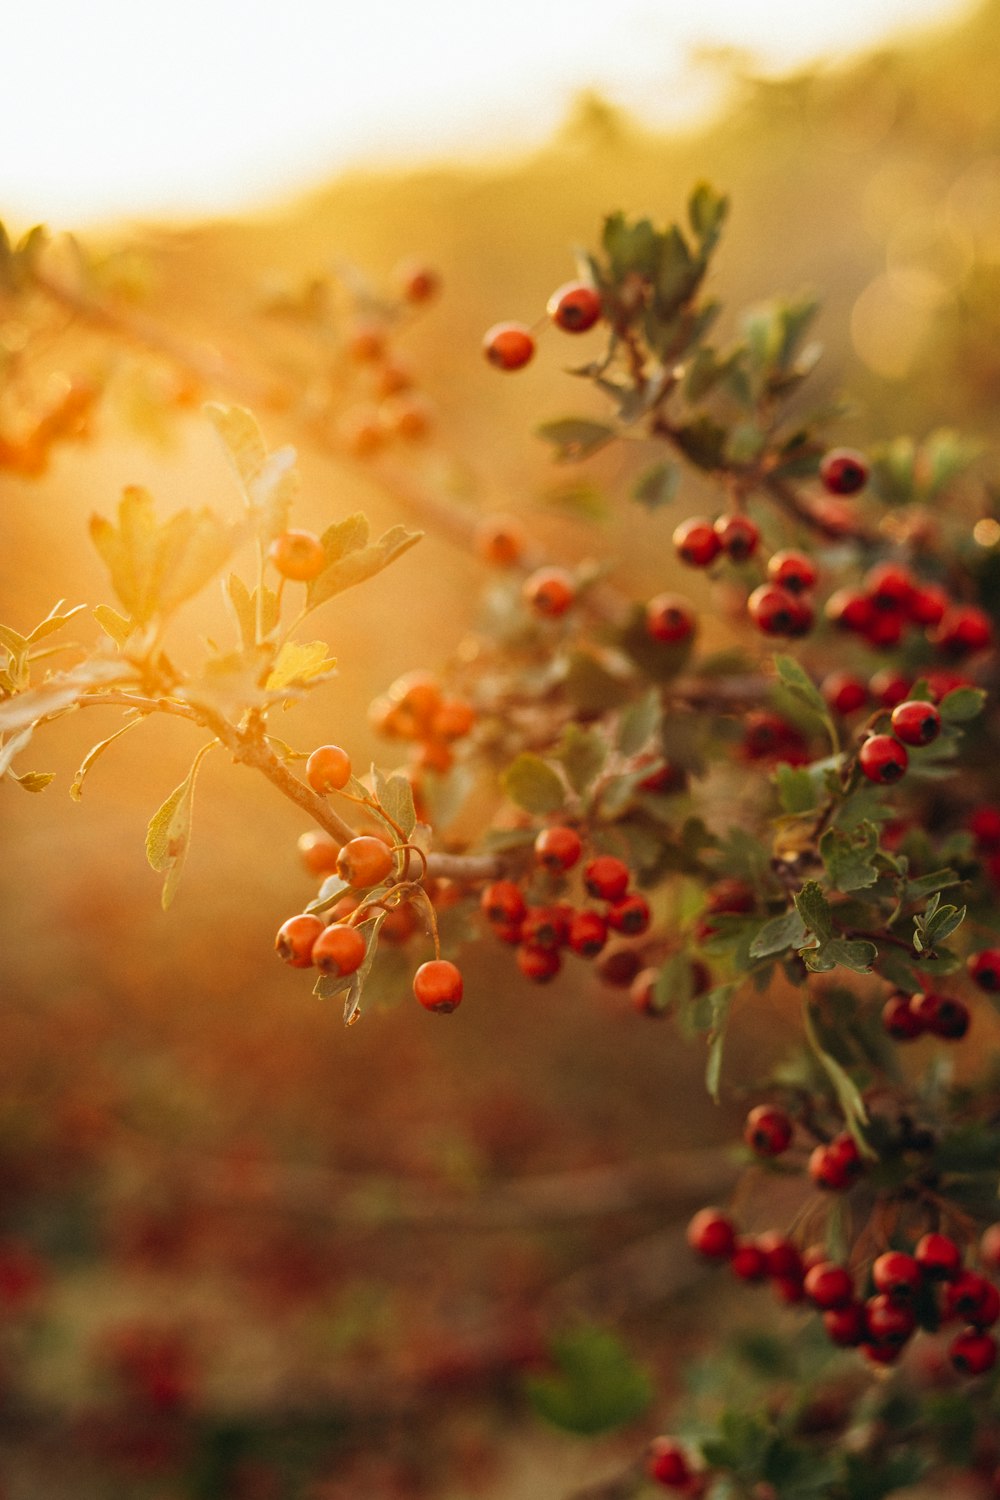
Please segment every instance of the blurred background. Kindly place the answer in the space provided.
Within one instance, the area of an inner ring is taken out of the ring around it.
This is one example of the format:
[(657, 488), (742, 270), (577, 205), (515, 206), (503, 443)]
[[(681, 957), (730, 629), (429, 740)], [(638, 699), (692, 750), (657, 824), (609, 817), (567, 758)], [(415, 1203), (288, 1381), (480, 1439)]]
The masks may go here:
[[(739, 1116), (704, 1099), (702, 1055), (572, 970), (544, 991), (515, 979), (506, 954), (476, 947), (464, 1009), (446, 1026), (415, 1010), (391, 983), (351, 1031), (271, 954), (272, 931), (313, 894), (294, 847), (304, 824), (248, 772), (209, 757), (199, 784), (193, 846), (178, 899), (167, 915), (142, 851), (147, 818), (186, 773), (195, 746), (184, 723), (149, 724), (96, 766), (79, 806), (65, 796), (75, 769), (103, 726), (66, 719), (37, 740), (36, 768), (58, 774), (42, 798), (4, 789), (0, 1033), (0, 1497), (307, 1500), (561, 1496), (619, 1466), (657, 1425), (720, 1300), (678, 1248), (690, 1208), (728, 1189), (727, 1141)], [(649, 1), (618, 6), (509, 4), (489, 15), (453, 5), (259, 8), (177, 4), (161, 16), (126, 7), (20, 8), (4, 46), (0, 191), (10, 225), (76, 231), (119, 301), (251, 385), (316, 369), (308, 328), (280, 316), (319, 279), (353, 265), (382, 288), (406, 255), (439, 272), (443, 293), (398, 339), (433, 413), (430, 433), (405, 456), (405, 471), (474, 510), (510, 509), (567, 556), (613, 558), (617, 583), (643, 594), (675, 584), (668, 514), (645, 519), (641, 542), (625, 495), (634, 461), (604, 456), (586, 467), (597, 527), (581, 533), (532, 425), (584, 406), (552, 344), (514, 381), (484, 367), (481, 331), (503, 317), (533, 322), (612, 208), (671, 221), (700, 177), (733, 196), (715, 283), (731, 330), (742, 307), (778, 292), (819, 291), (824, 357), (813, 399), (848, 393), (840, 438), (853, 443), (955, 425), (993, 442), (1000, 371), (1000, 4), (699, 5), (696, 25)], [(93, 370), (111, 393), (88, 442), (58, 447), (42, 475), (0, 474), (0, 619), (25, 631), (55, 602), (107, 599), (104, 571), (84, 538), (91, 511), (112, 512), (124, 483), (148, 484), (165, 514), (183, 504), (237, 505), (226, 460), (198, 408), (212, 380), (185, 389), (171, 360), (83, 329), (69, 334), (73, 367)], [(404, 670), (445, 665), (475, 621), (481, 566), (434, 534), (377, 581), (328, 605), (321, 624), (341, 669), (329, 690), (287, 716), (292, 743), (342, 742), (360, 764), (394, 754), (368, 727), (367, 702)], [(579, 1325), (613, 1329), (656, 1376), (658, 1400), (637, 1430), (589, 1444), (544, 1427), (525, 1401), (520, 1375), (542, 1362), (552, 1333)], [(399, 498), (341, 446), (303, 441), (284, 411), (258, 410), (269, 443), (298, 442), (304, 482), (300, 526), (363, 508), (377, 530), (410, 518)], [(786, 1037), (780, 1013), (736, 1029), (732, 1077), (749, 1076)], [(174, 644), (179, 656), (222, 626), (222, 608), (206, 597)], [(40, 373), (58, 380), (65, 341)]]

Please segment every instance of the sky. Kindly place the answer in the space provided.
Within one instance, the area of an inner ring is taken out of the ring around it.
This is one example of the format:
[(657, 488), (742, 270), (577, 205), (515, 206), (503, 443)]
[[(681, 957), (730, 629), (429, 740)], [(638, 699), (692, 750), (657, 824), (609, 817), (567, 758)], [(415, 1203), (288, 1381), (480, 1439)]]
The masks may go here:
[(37, 220), (76, 227), (122, 217), (225, 213), (280, 203), (355, 164), (483, 156), (543, 141), (564, 118), (575, 93), (592, 88), (653, 124), (689, 122), (710, 107), (718, 71), (690, 67), (698, 48), (748, 48), (762, 68), (775, 72), (823, 57), (833, 61), (905, 27), (909, 32), (971, 8), (968, 0), (661, 0), (326, 0), (166, 0), (21, 0), (5, 18), (0, 70), (0, 213), (17, 225)]

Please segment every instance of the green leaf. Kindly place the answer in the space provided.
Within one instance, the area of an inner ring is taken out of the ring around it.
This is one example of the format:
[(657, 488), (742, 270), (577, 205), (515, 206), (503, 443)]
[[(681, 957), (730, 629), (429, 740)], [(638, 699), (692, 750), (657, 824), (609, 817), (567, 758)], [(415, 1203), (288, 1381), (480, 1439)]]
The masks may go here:
[(584, 459), (608, 444), (618, 436), (617, 429), (606, 424), (582, 418), (563, 418), (543, 423), (535, 428), (535, 434), (555, 447), (554, 458), (556, 462), (574, 462)]
[(381, 772), (376, 771), (374, 781), (377, 800), (384, 813), (399, 827), (407, 839), (412, 834), (417, 822), (412, 785), (408, 778), (398, 774), (385, 778)]
[(703, 470), (710, 471), (717, 469), (724, 461), (728, 431), (712, 418), (702, 415), (676, 430), (675, 441), (691, 462)]
[(566, 795), (564, 784), (555, 770), (545, 761), (533, 753), (525, 752), (518, 755), (501, 778), (503, 788), (507, 796), (526, 811), (537, 814), (549, 814), (564, 807)]
[(724, 195), (719, 194), (707, 183), (700, 181), (693, 190), (688, 203), (688, 213), (691, 226), (696, 236), (702, 243), (703, 254), (712, 248), (717, 240), (729, 209), (729, 199)]
[(769, 920), (759, 931), (750, 946), (749, 953), (751, 958), (758, 959), (784, 951), (790, 947), (798, 949), (805, 943), (809, 931), (799, 911), (795, 909)]
[(863, 1129), (868, 1122), (867, 1112), (861, 1093), (851, 1077), (841, 1065), (821, 1044), (816, 1028), (813, 1006), (808, 1000), (803, 1008), (804, 1025), (808, 1041), (822, 1067), (831, 1081), (847, 1125), (863, 1154), (871, 1157), (873, 1153), (864, 1136)]
[(618, 707), (630, 697), (630, 684), (603, 664), (595, 655), (587, 651), (575, 651), (568, 656), (563, 684), (567, 696), (574, 705), (585, 713), (601, 712)]
[(826, 972), (838, 966), (843, 966), (860, 973), (870, 973), (878, 955), (878, 951), (874, 944), (865, 940), (850, 940), (837, 937), (826, 940), (816, 950), (805, 950), (801, 955), (807, 967), (814, 972)]
[(706, 1086), (714, 1102), (718, 1103), (721, 1077), (721, 1069), (724, 1041), (736, 988), (734, 984), (717, 988), (712, 993), (712, 1018), (708, 1041), (708, 1051), (706, 1065)]
[(808, 769), (781, 764), (776, 769), (774, 775), (779, 801), (783, 811), (790, 814), (797, 814), (814, 811), (817, 804), (817, 787)]
[(314, 609), (332, 597), (374, 576), (401, 556), (421, 539), (423, 533), (410, 533), (402, 526), (394, 526), (382, 535), (376, 543), (348, 552), (328, 565), (307, 587), (307, 609)]
[(674, 463), (665, 462), (658, 464), (644, 472), (635, 483), (632, 490), (632, 497), (651, 510), (655, 510), (673, 501), (679, 488), (680, 474), (678, 467)]
[(834, 934), (833, 920), (829, 905), (818, 883), (810, 880), (794, 897), (795, 906), (803, 922), (809, 931), (822, 941), (832, 938)]
[(194, 789), (197, 773), (204, 756), (218, 741), (211, 741), (199, 751), (186, 778), (170, 795), (153, 816), (148, 825), (146, 843), (146, 856), (152, 868), (165, 876), (162, 893), (162, 907), (168, 908), (176, 893), (190, 841)]
[(630, 224), (621, 211), (608, 215), (604, 225), (602, 244), (610, 262), (612, 276), (615, 281), (621, 281), (629, 272), (636, 271), (650, 279), (655, 273), (660, 255), (660, 238), (649, 219), (643, 219)]
[(986, 700), (987, 695), (984, 690), (968, 687), (958, 687), (943, 696), (937, 706), (943, 720), (948, 723), (963, 723), (976, 718), (981, 712)]
[(619, 720), (616, 741), (618, 749), (623, 756), (632, 758), (648, 747), (659, 734), (663, 716), (662, 702), (658, 692), (651, 690), (623, 711)]
[(554, 1425), (566, 1431), (588, 1436), (610, 1431), (636, 1419), (648, 1406), (654, 1393), (649, 1374), (635, 1363), (620, 1340), (611, 1332), (592, 1326), (585, 1326), (553, 1339), (552, 1356), (556, 1368), (553, 1374), (528, 1376), (525, 1381), (527, 1395), (535, 1411)]
[(848, 833), (835, 826), (827, 829), (821, 838), (819, 848), (830, 880), (835, 889), (846, 892), (867, 888), (876, 882), (878, 874), (873, 862), (878, 850), (878, 828), (870, 821), (863, 821)]
[(583, 728), (575, 723), (570, 723), (564, 732), (557, 754), (572, 789), (582, 796), (588, 792), (600, 774), (607, 760), (608, 746), (604, 736), (595, 730)]
[(828, 707), (820, 692), (804, 669), (793, 658), (778, 654), (774, 659), (774, 665), (780, 682), (793, 696), (799, 702), (810, 709), (819, 717), (825, 721), (828, 717)]

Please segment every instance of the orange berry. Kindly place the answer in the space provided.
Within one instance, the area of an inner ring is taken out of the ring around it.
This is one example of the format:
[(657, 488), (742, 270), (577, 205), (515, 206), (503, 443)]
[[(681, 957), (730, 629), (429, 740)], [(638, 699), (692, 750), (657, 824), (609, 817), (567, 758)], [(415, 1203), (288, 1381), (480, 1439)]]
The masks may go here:
[(557, 327), (567, 332), (576, 333), (587, 331), (598, 321), (602, 314), (602, 305), (600, 295), (593, 286), (586, 282), (577, 281), (564, 284), (551, 294), (547, 304), (547, 313)]
[(431, 732), (434, 737), (444, 740), (452, 740), (462, 738), (470, 732), (476, 721), (476, 710), (467, 700), (456, 698), (443, 698), (431, 719)]
[(373, 381), (375, 394), (383, 400), (411, 389), (415, 383), (414, 374), (410, 366), (397, 359), (379, 365), (374, 372)]
[(384, 880), (392, 872), (394, 860), (392, 851), (381, 839), (373, 836), (362, 835), (351, 840), (341, 848), (337, 861), (337, 873), (351, 886), (357, 888), (367, 888)]
[(415, 973), (413, 981), (413, 992), (418, 1001), (428, 1010), (439, 1013), (450, 1013), (461, 1003), (463, 992), (463, 981), (461, 971), (451, 961), (436, 958), (422, 964)]
[(557, 874), (568, 870), (576, 864), (582, 854), (582, 842), (576, 830), (567, 826), (552, 826), (541, 831), (534, 842), (534, 855), (537, 863), (546, 869)]
[(533, 357), (535, 350), (535, 340), (531, 332), (525, 325), (515, 322), (504, 322), (493, 325), (483, 337), (483, 351), (488, 361), (495, 367), (504, 371), (514, 371), (524, 367)]
[(396, 945), (404, 944), (416, 930), (417, 920), (410, 905), (403, 904), (388, 911), (379, 928), (379, 939)]
[(392, 683), (389, 689), (389, 697), (403, 713), (410, 716), (421, 726), (428, 726), (441, 704), (442, 698), (440, 683), (434, 675), (427, 672), (415, 671), (403, 675)]
[(357, 458), (367, 458), (384, 445), (387, 436), (376, 407), (360, 405), (351, 408), (342, 414), (338, 422), (338, 435), (343, 445), (350, 454)]
[(355, 972), (360, 966), (365, 956), (366, 946), (364, 936), (354, 927), (335, 923), (326, 927), (316, 940), (312, 952), (312, 961), (321, 972), (328, 975), (345, 976)]
[(267, 554), (281, 576), (293, 581), (308, 582), (317, 577), (323, 570), (326, 564), (325, 553), (320, 539), (313, 533), (301, 530), (289, 530), (276, 537), (271, 543)]
[(292, 967), (305, 968), (312, 966), (313, 960), (312, 955), (314, 946), (325, 926), (318, 916), (303, 913), (292, 917), (285, 921), (279, 929), (275, 941), (275, 949), (279, 956)]
[(443, 774), (449, 770), (454, 762), (454, 756), (450, 746), (441, 740), (431, 739), (423, 742), (420, 746), (418, 753), (418, 763), (421, 769), (428, 770)]
[(394, 396), (384, 402), (381, 414), (384, 425), (394, 435), (405, 441), (414, 442), (424, 439), (432, 429), (434, 413), (431, 403), (425, 398), (417, 394)]
[(317, 877), (335, 873), (339, 846), (329, 834), (320, 830), (312, 830), (302, 834), (297, 841), (297, 847), (301, 858), (308, 873)]
[(521, 592), (525, 601), (537, 614), (547, 618), (557, 618), (566, 613), (575, 601), (576, 592), (574, 579), (567, 570), (557, 567), (544, 567), (537, 570), (526, 579)]
[(372, 319), (357, 319), (347, 330), (345, 348), (349, 358), (358, 363), (371, 363), (379, 360), (383, 357), (386, 347), (386, 330), (382, 323)]
[(334, 745), (319, 746), (309, 757), (306, 766), (306, 777), (312, 789), (320, 795), (325, 795), (332, 791), (342, 789), (350, 779), (352, 773), (350, 757), (341, 747)]
[(431, 300), (439, 294), (441, 285), (440, 275), (435, 269), (415, 260), (405, 260), (397, 266), (393, 275), (393, 280), (399, 289), (399, 293), (405, 301), (417, 305)]
[(493, 566), (508, 567), (517, 564), (522, 558), (526, 543), (525, 533), (515, 519), (501, 515), (485, 516), (476, 528), (474, 539), (476, 549), (482, 559)]

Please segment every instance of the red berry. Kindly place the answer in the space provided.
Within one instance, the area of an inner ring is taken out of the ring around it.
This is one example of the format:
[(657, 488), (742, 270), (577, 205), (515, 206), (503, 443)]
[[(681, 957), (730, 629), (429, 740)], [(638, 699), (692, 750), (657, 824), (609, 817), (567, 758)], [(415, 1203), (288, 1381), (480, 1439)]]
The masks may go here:
[(899, 1299), (914, 1295), (921, 1285), (923, 1273), (915, 1257), (900, 1251), (888, 1251), (877, 1257), (872, 1268), (872, 1278), (877, 1291)]
[(423, 1007), (435, 1013), (450, 1013), (460, 1005), (463, 995), (463, 978), (461, 972), (455, 964), (446, 959), (435, 959), (426, 962), (419, 967), (413, 977), (413, 993)]
[(802, 1257), (796, 1246), (788, 1239), (776, 1231), (766, 1231), (757, 1237), (757, 1245), (767, 1259), (767, 1275), (776, 1280), (789, 1281), (803, 1281), (804, 1269)]
[(793, 1124), (786, 1111), (773, 1105), (763, 1104), (757, 1106), (750, 1111), (745, 1122), (743, 1136), (746, 1143), (758, 1156), (771, 1157), (782, 1154), (789, 1146), (793, 1133)]
[(945, 1317), (958, 1317), (978, 1327), (992, 1326), (1000, 1315), (1000, 1296), (992, 1283), (976, 1272), (967, 1269), (961, 1271), (946, 1289), (944, 1307)]
[(736, 1241), (730, 1260), (730, 1269), (739, 1279), (750, 1282), (757, 1282), (766, 1279), (768, 1275), (767, 1257), (754, 1240), (749, 1238), (741, 1238)]
[(713, 528), (721, 548), (733, 562), (743, 562), (755, 553), (761, 537), (758, 528), (748, 517), (738, 513), (720, 516), (715, 520)]
[(974, 606), (962, 606), (951, 609), (928, 637), (935, 647), (952, 658), (960, 659), (986, 649), (993, 644), (993, 630), (990, 618), (984, 611)]
[(590, 860), (584, 868), (584, 883), (588, 892), (592, 897), (610, 902), (618, 902), (625, 896), (630, 878), (630, 871), (627, 865), (617, 857), (609, 855), (600, 855)]
[(520, 923), (524, 918), (527, 908), (522, 891), (514, 882), (507, 880), (499, 880), (488, 885), (483, 891), (480, 898), (480, 907), (489, 922), (495, 925), (507, 925)]
[(642, 1014), (656, 1018), (666, 1015), (668, 1011), (668, 1004), (658, 1002), (657, 987), (661, 971), (653, 966), (640, 971), (635, 977), (630, 987), (630, 999), (635, 1010)]
[(310, 532), (299, 530), (289, 530), (274, 538), (268, 549), (268, 557), (281, 575), (289, 580), (307, 582), (316, 578), (326, 566), (326, 558), (323, 546), (319, 538)]
[(820, 690), (831, 711), (841, 715), (847, 715), (866, 705), (868, 698), (868, 689), (863, 680), (854, 674), (846, 671), (835, 671), (827, 676), (820, 685)]
[(522, 936), (525, 943), (532, 947), (544, 949), (557, 949), (565, 944), (568, 936), (569, 920), (566, 912), (558, 905), (529, 906), (522, 923)]
[(935, 740), (941, 731), (941, 717), (939, 711), (932, 703), (915, 700), (908, 700), (898, 704), (893, 710), (891, 716), (891, 728), (896, 737), (904, 743), (913, 746), (925, 746)]
[(534, 848), (534, 858), (539, 865), (555, 874), (567, 871), (578, 861), (582, 852), (582, 842), (576, 830), (567, 826), (554, 826), (542, 830), (535, 839)]
[(602, 316), (602, 305), (600, 296), (593, 286), (585, 282), (578, 281), (565, 284), (552, 293), (547, 304), (547, 313), (557, 327), (567, 332), (578, 333), (588, 331)]
[(906, 623), (904, 615), (898, 611), (875, 611), (870, 623), (863, 633), (867, 641), (875, 649), (888, 650), (898, 645), (902, 639)]
[(874, 613), (874, 608), (868, 597), (859, 590), (843, 588), (831, 595), (827, 601), (824, 612), (827, 620), (837, 628), (857, 633), (864, 634), (870, 626)]
[(903, 1345), (916, 1329), (916, 1318), (911, 1306), (883, 1293), (869, 1299), (865, 1305), (865, 1320), (868, 1333), (874, 1343)]
[(806, 634), (813, 624), (814, 612), (808, 601), (796, 595), (786, 588), (771, 583), (758, 586), (750, 595), (747, 601), (747, 610), (753, 622), (765, 635), (796, 637)]
[(337, 872), (345, 882), (355, 888), (367, 888), (384, 880), (392, 872), (394, 861), (392, 850), (380, 838), (369, 835), (362, 835), (351, 840), (341, 848), (337, 862)]
[(681, 1489), (687, 1486), (692, 1474), (684, 1449), (673, 1437), (662, 1436), (654, 1439), (650, 1444), (646, 1454), (645, 1467), (647, 1476), (664, 1487)]
[(350, 759), (346, 751), (335, 745), (324, 745), (314, 750), (307, 760), (306, 769), (306, 776), (311, 788), (320, 795), (325, 795), (331, 791), (342, 789), (350, 779), (352, 773)]
[(824, 1310), (847, 1306), (854, 1300), (854, 1289), (853, 1280), (847, 1268), (827, 1260), (812, 1267), (805, 1274), (804, 1285), (806, 1294), (815, 1305)]
[(691, 1220), (687, 1229), (687, 1240), (690, 1247), (699, 1254), (710, 1260), (728, 1260), (733, 1254), (736, 1243), (736, 1231), (731, 1219), (717, 1208), (707, 1207), (698, 1211)]
[(1000, 808), (984, 805), (975, 809), (967, 818), (966, 825), (972, 834), (980, 851), (989, 852), (1000, 851)]
[(567, 570), (555, 566), (539, 568), (525, 580), (522, 589), (522, 596), (529, 607), (537, 614), (545, 618), (560, 618), (572, 607), (576, 597), (576, 586), (573, 577)]
[(701, 517), (690, 517), (676, 527), (673, 534), (673, 544), (681, 560), (691, 567), (705, 567), (710, 565), (718, 555), (721, 549), (721, 544), (711, 521)]
[(943, 587), (932, 584), (927, 584), (916, 587), (909, 601), (907, 612), (909, 618), (913, 623), (927, 627), (934, 627), (940, 623), (951, 603), (950, 597)]
[(557, 948), (545, 948), (522, 942), (517, 950), (516, 960), (521, 973), (528, 979), (537, 983), (544, 983), (554, 979), (561, 969), (561, 958)]
[(813, 587), (818, 577), (818, 571), (813, 561), (807, 554), (792, 550), (783, 550), (773, 554), (768, 562), (767, 568), (768, 576), (771, 582), (798, 596)]
[(694, 632), (696, 623), (695, 615), (687, 601), (679, 596), (671, 594), (661, 594), (649, 600), (645, 610), (645, 626), (647, 634), (654, 640), (674, 645), (690, 638)]
[(893, 1341), (877, 1342), (864, 1341), (860, 1346), (866, 1357), (874, 1363), (883, 1364), (891, 1364), (898, 1360), (904, 1347), (902, 1343)]
[(970, 1019), (968, 1007), (960, 999), (932, 992), (915, 994), (911, 1000), (911, 1010), (923, 1025), (924, 1029), (945, 1040), (960, 1040), (968, 1030)]
[(863, 743), (858, 752), (858, 763), (863, 775), (868, 779), (878, 784), (889, 785), (898, 781), (905, 773), (908, 763), (908, 755), (904, 746), (892, 736), (885, 734), (874, 734)]
[(818, 1145), (811, 1154), (809, 1160), (809, 1174), (818, 1187), (832, 1191), (843, 1191), (851, 1187), (863, 1170), (860, 1153), (852, 1137), (845, 1134), (837, 1137), (828, 1144)]
[(607, 942), (608, 924), (603, 915), (596, 911), (588, 909), (576, 912), (570, 920), (568, 934), (568, 946), (581, 957), (592, 958), (601, 952)]
[(888, 998), (882, 1010), (882, 1025), (887, 1034), (895, 1040), (902, 1042), (913, 1040), (924, 1034), (926, 1028), (923, 1019), (914, 1013), (912, 1006), (912, 997), (898, 991)]
[(421, 304), (430, 300), (438, 295), (441, 285), (440, 274), (433, 268), (413, 259), (403, 262), (395, 268), (393, 279), (402, 297), (412, 304)]
[(949, 1356), (954, 1367), (961, 1373), (969, 1375), (978, 1375), (984, 1373), (993, 1367), (997, 1354), (997, 1343), (991, 1335), (969, 1329), (958, 1335), (949, 1346)]
[(901, 611), (905, 614), (908, 610), (915, 586), (912, 576), (907, 569), (895, 563), (883, 563), (870, 568), (863, 581), (865, 590), (875, 610), (892, 612)]
[(852, 1301), (842, 1306), (828, 1309), (823, 1314), (823, 1322), (827, 1335), (833, 1343), (841, 1347), (855, 1347), (860, 1344), (866, 1333), (865, 1309), (860, 1302)]
[(616, 988), (629, 988), (642, 967), (642, 960), (634, 950), (626, 947), (618, 947), (602, 954), (595, 965), (597, 974), (603, 983)]
[(345, 976), (355, 972), (364, 960), (366, 949), (365, 939), (357, 928), (334, 922), (325, 928), (315, 942), (312, 953), (313, 963), (321, 972), (328, 975)]
[(881, 707), (892, 709), (907, 698), (912, 684), (912, 680), (892, 668), (885, 668), (874, 674), (869, 683), (869, 690), (874, 701)]
[(525, 551), (527, 540), (523, 529), (515, 518), (493, 514), (484, 517), (477, 525), (474, 537), (475, 547), (481, 558), (490, 565), (498, 567), (511, 567), (521, 560)]
[(645, 932), (650, 925), (651, 915), (649, 904), (643, 896), (634, 893), (611, 905), (607, 913), (608, 925), (615, 931), (627, 936), (637, 936)]
[(503, 371), (513, 371), (523, 368), (533, 357), (535, 350), (535, 340), (529, 328), (519, 322), (502, 322), (492, 326), (485, 334), (483, 340), (483, 351), (488, 361), (495, 367)]
[(320, 918), (312, 914), (300, 914), (287, 919), (279, 929), (275, 941), (275, 949), (279, 956), (292, 967), (305, 968), (312, 966), (312, 953), (314, 945), (324, 929), (324, 924)]
[(870, 475), (867, 460), (857, 451), (845, 448), (837, 448), (827, 452), (821, 461), (819, 469), (819, 477), (824, 486), (832, 495), (853, 495), (864, 487)]
[(932, 1232), (923, 1236), (914, 1249), (914, 1256), (926, 1277), (938, 1280), (953, 1280), (958, 1274), (961, 1268), (961, 1250), (951, 1238), (936, 1232)]
[(988, 1227), (982, 1235), (979, 1248), (980, 1256), (984, 1264), (994, 1271), (1000, 1270), (1000, 1221)]
[(793, 765), (805, 763), (809, 758), (807, 742), (801, 732), (779, 715), (766, 710), (756, 710), (745, 714), (741, 754), (750, 761), (771, 759), (780, 760)]

